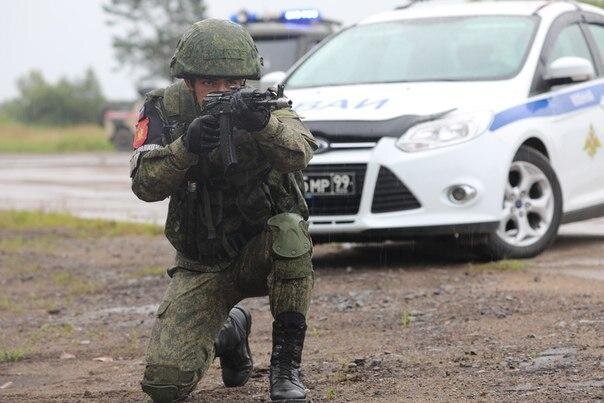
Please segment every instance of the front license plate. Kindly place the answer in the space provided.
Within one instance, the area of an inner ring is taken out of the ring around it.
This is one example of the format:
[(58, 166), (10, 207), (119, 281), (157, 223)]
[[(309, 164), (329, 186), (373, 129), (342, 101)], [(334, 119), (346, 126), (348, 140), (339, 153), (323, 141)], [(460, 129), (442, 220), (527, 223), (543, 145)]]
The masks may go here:
[(305, 193), (306, 197), (319, 196), (330, 196), (351, 195), (355, 194), (355, 185), (356, 181), (354, 172), (336, 172), (332, 173), (323, 173), (319, 174), (313, 173), (304, 174)]

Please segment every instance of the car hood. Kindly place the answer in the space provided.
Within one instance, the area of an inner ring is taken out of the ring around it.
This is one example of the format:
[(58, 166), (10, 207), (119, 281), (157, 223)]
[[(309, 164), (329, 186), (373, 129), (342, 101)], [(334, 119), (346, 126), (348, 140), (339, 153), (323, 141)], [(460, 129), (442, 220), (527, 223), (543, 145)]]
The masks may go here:
[(294, 108), (304, 121), (376, 121), (392, 119), (405, 115), (428, 115), (453, 110), (468, 111), (489, 109), (495, 111), (500, 108), (526, 99), (526, 95), (522, 96), (522, 91), (510, 81), (498, 81), (496, 82), (453, 82), (374, 84), (322, 87), (286, 90), (284, 94), (292, 100)]

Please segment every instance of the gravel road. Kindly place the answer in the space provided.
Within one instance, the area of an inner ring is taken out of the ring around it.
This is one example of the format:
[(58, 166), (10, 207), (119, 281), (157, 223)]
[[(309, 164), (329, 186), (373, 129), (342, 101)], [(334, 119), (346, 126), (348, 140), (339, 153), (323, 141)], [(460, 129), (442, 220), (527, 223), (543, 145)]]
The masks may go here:
[[(137, 199), (130, 190), (129, 167), (129, 153), (87, 153), (85, 154), (53, 155), (4, 155), (0, 157), (0, 209), (35, 209), (47, 211), (67, 211), (79, 216), (143, 222), (164, 223), (167, 207), (167, 201), (156, 203), (145, 203)], [(604, 235), (604, 218), (562, 226), (561, 234)]]

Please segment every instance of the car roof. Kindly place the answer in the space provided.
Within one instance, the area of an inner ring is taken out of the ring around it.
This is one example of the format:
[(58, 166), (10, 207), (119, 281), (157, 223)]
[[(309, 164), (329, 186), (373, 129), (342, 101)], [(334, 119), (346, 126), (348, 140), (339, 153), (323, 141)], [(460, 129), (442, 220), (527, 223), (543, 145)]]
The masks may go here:
[(510, 15), (529, 16), (551, 8), (550, 5), (556, 5), (557, 13), (574, 9), (580, 7), (586, 10), (593, 11), (597, 8), (583, 4), (560, 1), (473, 1), (469, 2), (463, 1), (436, 1), (417, 1), (411, 4), (402, 6), (395, 10), (374, 15), (363, 20), (358, 24), (364, 24), (409, 19), (439, 17), (485, 15)]
[(254, 39), (259, 39), (268, 38), (273, 39), (277, 37), (282, 38), (297, 37), (302, 35), (315, 36), (322, 38), (330, 34), (335, 30), (333, 26), (329, 24), (320, 23), (314, 24), (285, 24), (277, 22), (255, 22), (244, 25)]

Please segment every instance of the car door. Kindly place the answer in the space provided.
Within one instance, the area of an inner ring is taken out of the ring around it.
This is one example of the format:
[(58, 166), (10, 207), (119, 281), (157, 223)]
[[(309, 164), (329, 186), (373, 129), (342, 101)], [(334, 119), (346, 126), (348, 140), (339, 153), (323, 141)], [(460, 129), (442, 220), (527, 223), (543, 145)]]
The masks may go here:
[(603, 84), (597, 77), (587, 82), (576, 83), (552, 87), (545, 81), (544, 77), (550, 63), (562, 57), (581, 57), (592, 63), (596, 74), (601, 74), (602, 70), (599, 63), (599, 56), (595, 56), (589, 46), (585, 33), (586, 28), (582, 22), (583, 18), (579, 11), (564, 15), (554, 22), (546, 39), (533, 85), (533, 95), (542, 94), (547, 95), (551, 111), (546, 131), (556, 149), (557, 159), (553, 161), (563, 192), (565, 212), (577, 210), (593, 206), (601, 196), (597, 194), (602, 170), (600, 166), (601, 150), (594, 155), (586, 147), (586, 141), (592, 137), (601, 138), (600, 133), (604, 133), (604, 115), (600, 100)]
[[(590, 155), (591, 159), (592, 168), (596, 174), (596, 181), (594, 185), (595, 198), (599, 201), (598, 205), (604, 205), (604, 130), (602, 128), (594, 130), (585, 140), (585, 151)], [(604, 16), (589, 13), (585, 13), (586, 22), (583, 24), (586, 28), (586, 34), (594, 53), (601, 66), (604, 62)], [(604, 117), (604, 97), (600, 101), (600, 109), (599, 113)], [(601, 67), (599, 77), (604, 78), (604, 71)]]

